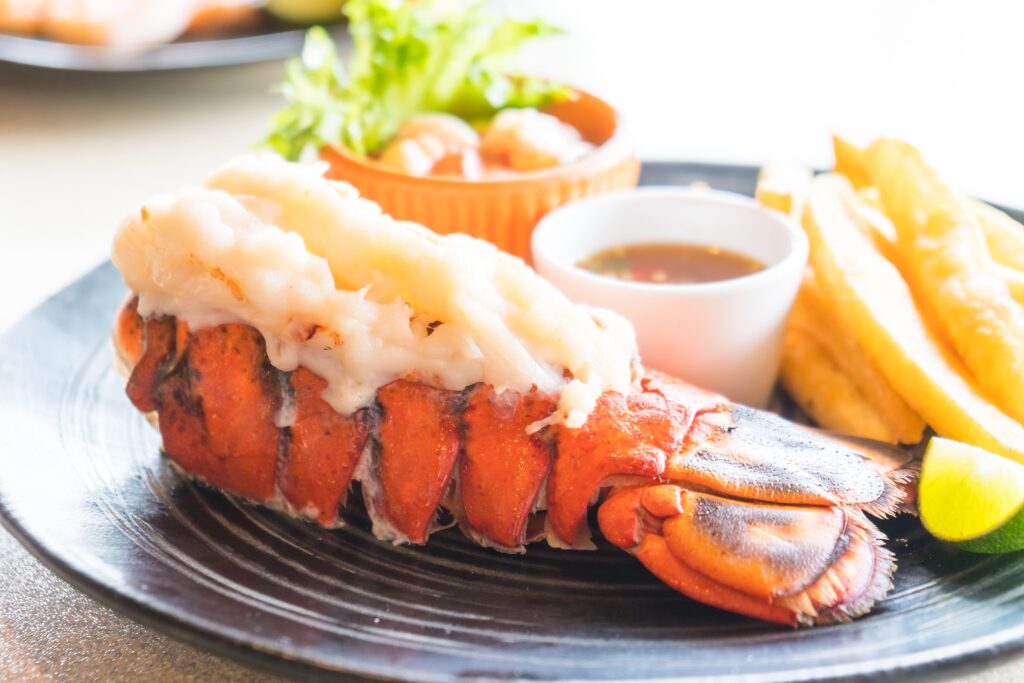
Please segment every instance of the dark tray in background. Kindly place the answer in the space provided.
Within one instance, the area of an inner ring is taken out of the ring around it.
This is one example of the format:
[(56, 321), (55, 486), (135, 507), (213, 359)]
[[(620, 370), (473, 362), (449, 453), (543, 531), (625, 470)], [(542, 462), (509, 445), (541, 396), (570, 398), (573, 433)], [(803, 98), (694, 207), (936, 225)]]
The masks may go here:
[[(306, 29), (267, 18), (256, 30), (243, 34), (180, 40), (139, 51), (127, 52), (102, 46), (79, 45), (50, 40), (43, 38), (0, 33), (0, 62), (67, 71), (122, 73), (127, 72), (159, 71), (226, 66), (276, 60), (301, 52)], [(344, 29), (336, 26), (330, 29), (336, 40), (343, 39)]]

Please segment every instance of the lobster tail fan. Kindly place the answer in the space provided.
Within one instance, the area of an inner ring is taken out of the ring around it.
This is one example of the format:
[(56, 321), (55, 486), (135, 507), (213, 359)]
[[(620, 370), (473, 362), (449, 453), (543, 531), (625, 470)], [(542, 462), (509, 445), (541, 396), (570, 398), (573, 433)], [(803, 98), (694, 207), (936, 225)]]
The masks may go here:
[(711, 413), (700, 416), (694, 426), (694, 437), (686, 448), (670, 458), (666, 470), (666, 478), (680, 483), (697, 485), (726, 495), (744, 499), (785, 504), (833, 506), (857, 506), (876, 516), (890, 516), (898, 511), (906, 494), (887, 473), (866, 464), (866, 456), (848, 447), (842, 442), (794, 424), (770, 413), (736, 404), (727, 413)]
[(891, 590), (895, 561), (893, 554), (883, 546), (886, 537), (857, 511), (848, 511), (849, 522), (836, 556), (828, 568), (815, 583), (800, 593), (779, 599), (776, 604), (787, 606), (800, 616), (801, 623), (812, 624), (843, 623), (864, 615)]

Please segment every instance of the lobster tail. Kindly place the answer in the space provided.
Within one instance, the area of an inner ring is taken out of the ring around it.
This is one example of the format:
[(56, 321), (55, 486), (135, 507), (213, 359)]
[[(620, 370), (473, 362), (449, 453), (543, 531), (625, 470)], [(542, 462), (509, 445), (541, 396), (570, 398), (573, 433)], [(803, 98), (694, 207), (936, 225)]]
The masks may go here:
[(598, 512), (599, 525), (607, 540), (631, 553), (667, 584), (696, 600), (761, 619), (792, 625), (842, 620), (864, 613), (889, 589), (893, 562), (881, 534), (862, 514), (889, 515), (901, 504), (907, 471), (897, 458), (869, 460), (866, 453), (763, 412), (729, 404), (725, 399), (655, 372), (645, 375), (634, 393), (605, 392), (581, 428), (550, 425), (535, 431), (556, 409), (556, 398), (537, 391), (500, 393), (482, 383), (455, 392), (406, 377), (380, 387), (373, 405), (342, 416), (322, 399), (327, 382), (303, 366), (285, 373), (269, 362), (263, 337), (251, 326), (227, 324), (192, 331), (169, 316), (142, 319), (131, 301), (119, 312), (114, 342), (124, 363), (133, 367), (126, 392), (138, 410), (157, 414), (167, 456), (185, 473), (208, 484), (261, 503), (287, 509), (326, 526), (340, 526), (346, 494), (357, 480), (377, 538), (398, 543), (425, 544), (432, 532), (454, 522), (479, 543), (509, 552), (521, 552), (547, 528), (549, 544), (580, 549), (588, 546), (587, 510), (610, 491)]
[(630, 487), (614, 491), (599, 510), (599, 522), (609, 541), (635, 555), (655, 575), (681, 593), (699, 601), (756, 618), (791, 625), (844, 621), (863, 614), (889, 590), (894, 566), (891, 555), (881, 544), (884, 538), (857, 510), (831, 507), (754, 504), (690, 490), (674, 485), (666, 484), (649, 487)]
[(868, 612), (893, 586), (892, 575), (895, 570), (894, 555), (882, 545), (886, 537), (857, 511), (847, 511), (847, 525), (836, 549), (836, 555), (828, 568), (811, 586), (797, 594), (776, 599), (776, 604), (787, 607), (799, 616), (800, 623), (828, 623), (847, 622)]

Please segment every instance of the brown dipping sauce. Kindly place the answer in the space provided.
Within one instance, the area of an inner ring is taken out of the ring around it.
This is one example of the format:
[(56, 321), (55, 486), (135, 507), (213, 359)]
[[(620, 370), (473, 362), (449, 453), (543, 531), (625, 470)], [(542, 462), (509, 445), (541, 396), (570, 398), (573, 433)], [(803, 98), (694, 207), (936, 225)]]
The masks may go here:
[(599, 275), (631, 281), (662, 284), (705, 283), (738, 278), (758, 272), (766, 268), (763, 264), (745, 255), (715, 247), (670, 243), (650, 243), (619, 246), (600, 251), (580, 261), (577, 266)]

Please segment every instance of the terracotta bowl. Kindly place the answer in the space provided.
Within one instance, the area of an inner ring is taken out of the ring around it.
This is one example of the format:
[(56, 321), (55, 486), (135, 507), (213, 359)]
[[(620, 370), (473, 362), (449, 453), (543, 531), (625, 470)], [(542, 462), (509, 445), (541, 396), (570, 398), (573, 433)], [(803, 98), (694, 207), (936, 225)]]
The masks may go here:
[(519, 173), (514, 177), (497, 180), (473, 181), (456, 178), (416, 177), (386, 170), (336, 144), (323, 148), (320, 156), (330, 163), (329, 177), (352, 183), (363, 196), (379, 203), (385, 212), (399, 219), (416, 221), (440, 233), (463, 232), (488, 240), (505, 250), (529, 262), (531, 230), (546, 213), (575, 199), (599, 193), (636, 186), (641, 165), (632, 149), (623, 138), (617, 113), (608, 103), (581, 91), (576, 99), (551, 105), (546, 111), (576, 128), (584, 138), (597, 146), (591, 153), (575, 162), (554, 168)]

